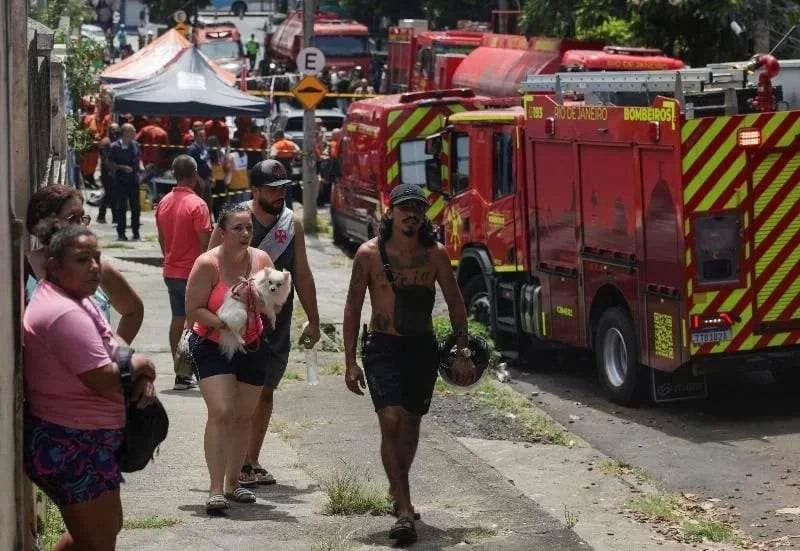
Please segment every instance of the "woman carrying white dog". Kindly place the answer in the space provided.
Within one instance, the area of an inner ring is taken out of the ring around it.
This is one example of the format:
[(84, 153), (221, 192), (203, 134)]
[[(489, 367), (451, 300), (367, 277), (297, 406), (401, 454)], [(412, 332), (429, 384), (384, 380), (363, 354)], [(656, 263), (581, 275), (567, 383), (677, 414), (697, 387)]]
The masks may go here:
[[(250, 210), (242, 204), (223, 209), (218, 222), (223, 233), (221, 244), (203, 254), (196, 260), (188, 280), (186, 292), (187, 323), (192, 324), (189, 346), (199, 386), (208, 410), (204, 439), (205, 456), (210, 477), (210, 485), (206, 508), (209, 513), (227, 509), (229, 500), (241, 503), (255, 503), (255, 494), (238, 483), (250, 421), (264, 382), (266, 365), (265, 348), (259, 346), (263, 326), (259, 310), (262, 304), (252, 283), (255, 272), (274, 265), (266, 253), (250, 245), (253, 228)], [(246, 351), (236, 353), (229, 361), (219, 348), (220, 330), (227, 328), (216, 313), (232, 290), (248, 307), (248, 320), (242, 335)]]

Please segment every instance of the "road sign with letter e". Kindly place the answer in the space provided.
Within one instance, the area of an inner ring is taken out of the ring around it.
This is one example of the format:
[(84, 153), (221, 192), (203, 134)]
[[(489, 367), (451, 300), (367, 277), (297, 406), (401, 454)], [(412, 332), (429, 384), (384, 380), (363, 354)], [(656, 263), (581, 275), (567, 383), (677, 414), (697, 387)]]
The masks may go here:
[(313, 47), (302, 48), (296, 59), (296, 62), (299, 72), (303, 74), (319, 74), (325, 66), (325, 57), (323, 53), (320, 49)]
[(319, 104), (328, 92), (327, 87), (318, 79), (312, 75), (305, 75), (295, 86), (292, 90), (293, 94), (304, 107), (305, 109), (312, 110)]

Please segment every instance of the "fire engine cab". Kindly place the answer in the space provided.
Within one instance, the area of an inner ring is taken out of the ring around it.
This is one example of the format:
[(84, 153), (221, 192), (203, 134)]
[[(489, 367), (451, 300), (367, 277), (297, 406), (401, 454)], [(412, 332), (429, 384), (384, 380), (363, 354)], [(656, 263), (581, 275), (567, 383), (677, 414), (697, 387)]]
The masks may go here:
[[(482, 108), (487, 98), (475, 96), (474, 92), (462, 89), (420, 92), (383, 96), (354, 102), (350, 105), (343, 129), (338, 158), (342, 174), (333, 185), (331, 195), (331, 213), (334, 242), (350, 241), (363, 242), (375, 236), (380, 220), (387, 207), (390, 190), (399, 183), (412, 183), (424, 185), (426, 164), (431, 158), (425, 152), (425, 138), (440, 131), (444, 126), (445, 117), (462, 111)], [(445, 200), (438, 195), (429, 196), (430, 206), (427, 213), (434, 222), (440, 219)]]
[(446, 88), (435, 81), (438, 74), (437, 63), (443, 63), (439, 59), (445, 56), (453, 59), (451, 74), (463, 58), (482, 43), (483, 32), (454, 30), (448, 31), (425, 31), (413, 26), (398, 26), (388, 28), (388, 47), (389, 91), (393, 93), (411, 91), (421, 91)]
[(771, 368), (777, 377), (797, 377), (800, 355), (800, 111), (775, 111), (781, 92), (770, 84), (779, 67), (772, 56), (757, 56), (749, 69), (760, 70), (758, 87), (747, 86), (747, 71), (699, 69), (621, 73), (565, 73), (529, 76), (523, 81), (524, 107), (451, 114), (445, 131), (426, 140), (428, 188), (444, 194), (443, 240), (449, 252), (470, 313), (489, 325), (499, 340), (529, 351), (556, 342), (592, 350), (600, 379), (612, 400), (625, 404), (648, 397), (661, 401), (705, 395), (705, 374), (713, 368)]

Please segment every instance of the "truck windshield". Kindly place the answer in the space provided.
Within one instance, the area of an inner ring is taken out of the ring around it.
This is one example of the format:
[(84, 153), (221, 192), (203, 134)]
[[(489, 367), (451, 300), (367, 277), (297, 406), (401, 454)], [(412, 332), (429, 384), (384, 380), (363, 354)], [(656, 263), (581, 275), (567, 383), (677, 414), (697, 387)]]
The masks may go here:
[(213, 41), (200, 44), (200, 49), (207, 57), (213, 60), (228, 59), (235, 59), (243, 56), (240, 53), (241, 47), (238, 41)]
[(425, 140), (412, 140), (400, 143), (400, 152), (399, 156), (400, 168), (400, 177), (401, 183), (410, 184), (415, 184), (421, 186), (426, 185), (426, 161), (433, 158), (425, 153)]
[(369, 55), (369, 50), (367, 37), (351, 36), (314, 36), (314, 45), (322, 51), (326, 57), (357, 57)]

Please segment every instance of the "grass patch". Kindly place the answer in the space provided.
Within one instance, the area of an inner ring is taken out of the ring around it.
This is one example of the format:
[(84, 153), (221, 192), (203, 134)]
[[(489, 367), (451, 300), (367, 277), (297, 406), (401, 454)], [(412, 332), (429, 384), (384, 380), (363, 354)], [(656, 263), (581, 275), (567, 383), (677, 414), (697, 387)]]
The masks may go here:
[(123, 523), (123, 529), (158, 529), (167, 528), (184, 522), (180, 519), (172, 517), (162, 517), (155, 515), (153, 516), (137, 519), (125, 519)]
[(332, 225), (329, 219), (317, 215), (316, 222), (316, 232), (318, 236), (326, 236), (331, 237), (333, 233)]
[(491, 528), (481, 527), (475, 527), (467, 530), (461, 539), (465, 544), (477, 544), (494, 537), (497, 535), (497, 531)]
[(324, 512), (329, 515), (353, 515), (366, 514), (381, 515), (389, 513), (391, 509), (391, 504), (386, 490), (377, 486), (366, 472), (360, 471), (347, 463), (342, 468), (333, 473), (323, 484), (323, 488), (328, 498)]
[(322, 372), (323, 376), (324, 375), (342, 376), (345, 372), (345, 367), (343, 363), (339, 362), (334, 362), (327, 365), (323, 367)]
[(631, 475), (635, 478), (637, 482), (642, 483), (647, 482), (653, 479), (643, 467), (635, 467), (623, 461), (615, 459), (609, 459), (600, 463), (599, 468), (602, 473), (615, 476)]
[(311, 551), (350, 551), (354, 549), (354, 545), (353, 538), (357, 531), (355, 530), (350, 530), (345, 526), (340, 526), (336, 531), (320, 535), (319, 539), (311, 546)]
[(548, 417), (537, 410), (532, 406), (527, 398), (508, 386), (489, 379), (484, 379), (473, 393), (478, 401), (499, 415), (514, 414), (517, 425), (530, 437), (545, 443), (567, 446), (574, 442), (569, 433), (563, 430)]
[(135, 249), (135, 246), (124, 242), (109, 242), (102, 247), (105, 249)]
[(289, 423), (282, 421), (272, 421), (270, 428), (270, 432), (274, 433), (285, 440), (290, 440), (295, 438), (296, 436), (290, 429)]
[(700, 541), (707, 540), (715, 542), (727, 542), (736, 539), (733, 528), (723, 523), (709, 519), (703, 519), (701, 520), (684, 522), (683, 529), (684, 536), (694, 541)]
[(48, 499), (46, 514), (44, 521), (43, 533), (44, 547), (45, 551), (49, 551), (53, 549), (63, 533), (67, 531), (59, 510), (57, 506), (53, 502)]
[(566, 504), (564, 506), (564, 517), (566, 526), (570, 529), (574, 528), (578, 523), (579, 519), (579, 515), (569, 510)]
[(633, 499), (628, 503), (628, 507), (632, 510), (640, 513), (650, 518), (658, 520), (671, 521), (673, 522), (679, 520), (680, 514), (680, 500), (677, 495), (666, 493), (655, 493)]
[(434, 394), (442, 396), (446, 396), (454, 394), (451, 388), (439, 375), (437, 377), (434, 388)]
[(143, 237), (143, 241), (148, 242), (158, 242), (158, 235), (156, 234), (148, 234)]
[(287, 380), (299, 381), (303, 381), (306, 379), (303, 375), (296, 371), (292, 370), (287, 370), (285, 373), (283, 378)]

